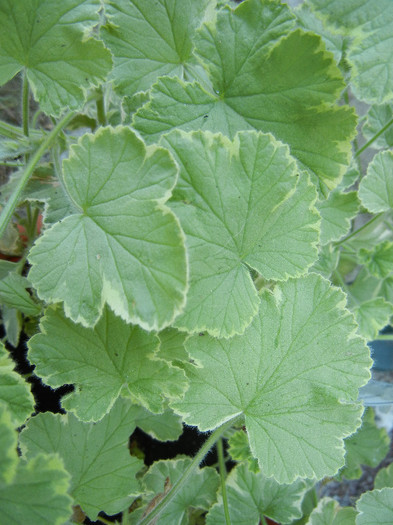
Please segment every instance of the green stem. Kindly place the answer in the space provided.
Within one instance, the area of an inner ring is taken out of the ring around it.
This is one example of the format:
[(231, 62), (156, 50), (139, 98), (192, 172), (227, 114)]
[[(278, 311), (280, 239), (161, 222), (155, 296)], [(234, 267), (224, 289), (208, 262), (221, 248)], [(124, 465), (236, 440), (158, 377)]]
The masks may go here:
[(262, 516), (261, 515), (260, 520), (261, 525), (267, 525), (267, 523), (264, 516)]
[(23, 130), (24, 135), (27, 137), (29, 136), (29, 85), (27, 77), (26, 69), (23, 76), (23, 85), (22, 106), (23, 110), (22, 114)]
[(100, 125), (102, 126), (106, 126), (107, 124), (107, 120), (105, 108), (104, 94), (103, 93), (102, 87), (101, 87), (96, 90), (97, 94), (96, 105), (97, 115), (97, 119)]
[(224, 432), (233, 425), (238, 418), (236, 417), (223, 424), (210, 434), (210, 435), (182, 475), (174, 484), (168, 492), (151, 511), (148, 515), (141, 519), (138, 523), (138, 525), (148, 525), (154, 523), (154, 519), (158, 516), (171, 501), (185, 484), (187, 480), (192, 474), (212, 447)]
[(2, 236), (7, 226), (19, 201), (24, 188), (39, 161), (48, 148), (50, 148), (60, 131), (68, 124), (75, 114), (74, 112), (69, 112), (63, 117), (46, 137), (34, 154), (31, 158), (24, 172), (21, 177), (15, 190), (7, 202), (2, 211), (0, 217), (0, 237)]
[(339, 245), (343, 244), (353, 237), (366, 228), (376, 220), (382, 215), (383, 215), (383, 211), (373, 217), (367, 222), (356, 230), (351, 233), (343, 239), (342, 240), (335, 243), (334, 242), (335, 246), (339, 246)]
[(217, 445), (217, 451), (219, 463), (219, 471), (221, 482), (221, 490), (223, 502), (225, 519), (226, 525), (231, 525), (230, 512), (229, 514), (228, 500), (226, 486), (226, 473), (227, 475), (225, 464), (223, 446), (223, 441), (221, 436), (217, 442), (216, 447)]
[(113, 522), (106, 519), (100, 516), (98, 516), (97, 518), (97, 522), (98, 521), (106, 525), (114, 525), (114, 523)]
[(5, 136), (12, 139), (19, 139), (23, 137), (24, 135), (21, 129), (17, 127), (7, 123), (3, 121), (0, 121), (0, 135)]
[(355, 153), (354, 157), (358, 157), (364, 151), (388, 129), (393, 123), (393, 118), (378, 132), (364, 145)]
[(20, 167), (24, 165), (23, 163), (19, 162), (12, 162), (2, 161), (4, 162), (0, 162), (0, 166), (11, 167)]

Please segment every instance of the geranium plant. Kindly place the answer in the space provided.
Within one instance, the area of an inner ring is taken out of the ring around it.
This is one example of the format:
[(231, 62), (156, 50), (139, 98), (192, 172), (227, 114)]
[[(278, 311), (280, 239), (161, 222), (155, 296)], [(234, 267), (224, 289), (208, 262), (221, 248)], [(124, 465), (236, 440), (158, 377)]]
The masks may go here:
[[(246, 0), (240, 4), (215, 0), (4, 0), (0, 1), (0, 84), (21, 76), (21, 123), (0, 122), (2, 164), (16, 168), (3, 186), (0, 225), (3, 255), (17, 258), (0, 261), (0, 293), (4, 334), (0, 352), (0, 523), (42, 525), (120, 520), (122, 524), (194, 524), (337, 523), (362, 525), (393, 522), (393, 479), (391, 468), (381, 472), (374, 490), (363, 495), (354, 507), (342, 508), (334, 500), (317, 498), (319, 480), (360, 476), (360, 464), (377, 465), (387, 452), (389, 437), (375, 425), (372, 411), (365, 412), (358, 390), (369, 382), (372, 362), (367, 342), (375, 339), (393, 315), (393, 137), (393, 5), (391, 0), (308, 0), (295, 9), (277, 0)], [(128, 447), (129, 437), (137, 427), (161, 441), (177, 440), (184, 424), (209, 434), (196, 456), (159, 460), (148, 468)], [(36, 412), (29, 384), (15, 369), (10, 350), (27, 339), (27, 357), (37, 378), (50, 387), (74, 386), (61, 400), (62, 414)], [(218, 468), (200, 465), (204, 457), (217, 444)]]

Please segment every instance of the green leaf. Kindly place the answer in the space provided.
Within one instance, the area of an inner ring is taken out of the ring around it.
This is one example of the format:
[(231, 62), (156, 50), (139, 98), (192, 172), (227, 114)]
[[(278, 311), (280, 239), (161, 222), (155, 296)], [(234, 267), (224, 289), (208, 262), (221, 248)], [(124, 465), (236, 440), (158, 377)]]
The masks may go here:
[(369, 165), (367, 170), (367, 174), (362, 180), (359, 186), (359, 197), (362, 203), (370, 212), (377, 213), (387, 211), (393, 207), (393, 179), (391, 175), (393, 168), (393, 151), (384, 151), (377, 154)]
[(31, 286), (28, 280), (24, 277), (16, 273), (10, 273), (0, 281), (0, 303), (6, 304), (10, 308), (14, 308), (28, 316), (38, 316), (41, 311), (41, 306), (36, 303), (31, 297), (27, 291), (27, 289)]
[(181, 418), (170, 409), (166, 409), (162, 414), (154, 414), (140, 406), (134, 406), (135, 414), (135, 424), (143, 431), (159, 441), (174, 441), (178, 439), (182, 433), (183, 429)]
[[(266, 516), (284, 525), (292, 522), (292, 520), (301, 517), (301, 502), (308, 486), (304, 480), (299, 480), (290, 485), (280, 485), (275, 480), (264, 477), (261, 473), (257, 474), (250, 472), (244, 464), (237, 466), (231, 471), (226, 480), (228, 501), (228, 508), (231, 522), (237, 525), (258, 525), (262, 517)], [(210, 509), (206, 521), (207, 525), (226, 525), (222, 496), (220, 495), (217, 503)]]
[(132, 405), (125, 401), (118, 401), (107, 415), (97, 423), (83, 423), (71, 414), (65, 415), (42, 413), (30, 419), (20, 436), (20, 444), (23, 454), (30, 458), (36, 457), (40, 453), (58, 453), (71, 477), (71, 493), (76, 503), (80, 505), (91, 520), (95, 520), (100, 510), (110, 514), (116, 514), (131, 504), (133, 496), (140, 494), (139, 484), (135, 477), (138, 471), (143, 465), (141, 461), (130, 455), (127, 446), (129, 436), (135, 428)]
[(202, 431), (214, 429), (228, 420), (244, 415), (252, 453), (258, 460), (262, 473), (268, 477), (273, 476), (279, 483), (290, 483), (297, 477), (322, 477), (335, 474), (344, 462), (343, 438), (354, 432), (359, 425), (362, 408), (356, 403), (358, 388), (368, 381), (371, 362), (368, 349), (361, 338), (354, 335), (356, 325), (351, 314), (345, 308), (346, 296), (319, 275), (311, 274), (306, 277), (288, 281), (276, 286), (273, 292), (265, 291), (262, 296), (259, 313), (242, 336), (236, 336), (229, 340), (218, 340), (208, 336), (189, 338), (185, 346), (197, 366), (189, 365), (186, 370), (190, 380), (190, 386), (183, 400), (171, 403), (176, 412), (182, 414), (186, 424), (197, 425)]
[(176, 127), (187, 131), (199, 129), (221, 132), (233, 138), (237, 131), (251, 129), (270, 132), (278, 139), (290, 146), (292, 155), (299, 160), (301, 166), (307, 168), (324, 191), (335, 187), (345, 171), (350, 155), (350, 141), (354, 133), (355, 119), (353, 111), (347, 107), (339, 107), (334, 104), (344, 86), (343, 80), (331, 54), (326, 52), (321, 39), (317, 35), (297, 30), (288, 34), (293, 22), (287, 12), (287, 6), (273, 2), (248, 0), (240, 4), (235, 10), (223, 9), (218, 13), (216, 22), (208, 22), (200, 30), (195, 50), (206, 70), (213, 85), (213, 89), (205, 88), (197, 82), (187, 83), (177, 78), (161, 78), (152, 88), (150, 102), (137, 111), (133, 125), (150, 141), (155, 141), (162, 134)]
[(320, 247), (319, 255), (318, 259), (311, 268), (310, 271), (318, 273), (327, 278), (329, 278), (338, 265), (340, 254), (339, 250), (336, 249), (330, 244)]
[(189, 362), (189, 357), (185, 349), (185, 342), (188, 336), (188, 334), (179, 331), (173, 328), (167, 328), (159, 333), (158, 336), (160, 340), (160, 355), (165, 359), (171, 362), (176, 361), (181, 361)]
[(363, 421), (362, 425), (357, 432), (345, 440), (346, 456), (346, 461), (345, 466), (340, 472), (340, 478), (344, 477), (348, 479), (358, 479), (362, 474), (362, 470), (361, 465), (366, 465), (372, 467), (376, 467), (384, 458), (389, 451), (390, 439), (385, 429), (376, 427), (374, 413), (371, 409), (367, 409), (363, 416)]
[(377, 298), (369, 300), (353, 307), (352, 310), (355, 316), (355, 318), (359, 326), (359, 333), (369, 341), (376, 339), (380, 330), (388, 324), (390, 319), (393, 314), (393, 305), (381, 297), (377, 297)]
[(372, 250), (362, 249), (359, 252), (359, 262), (367, 267), (368, 271), (377, 278), (383, 279), (389, 276), (393, 271), (393, 242), (385, 241), (376, 245)]
[(359, 204), (356, 191), (345, 193), (337, 190), (331, 192), (328, 198), (318, 202), (317, 207), (321, 215), (321, 234), (320, 241), (322, 245), (326, 244), (333, 241), (337, 241), (349, 232), (351, 225), (351, 220), (358, 214)]
[(14, 423), (11, 418), (11, 413), (6, 405), (1, 402), (0, 405), (0, 502), (1, 500), (1, 487), (8, 484), (12, 483), (15, 477), (18, 464), (17, 439), (17, 434), (14, 428)]
[(53, 116), (60, 116), (66, 106), (70, 109), (80, 109), (84, 102), (87, 88), (103, 81), (111, 68), (112, 62), (110, 53), (101, 42), (92, 38), (87, 38), (88, 31), (99, 22), (100, 0), (39, 1), (35, 0), (5, 0), (1, 3), (0, 14), (1, 26), (8, 29), (0, 34), (0, 84), (4, 84), (22, 70), (26, 71), (30, 86), (42, 110)]
[(11, 415), (12, 422), (15, 427), (21, 426), (33, 411), (34, 405), (34, 399), (27, 384), (20, 375), (13, 370), (15, 366), (2, 342), (0, 342), (0, 401), (5, 403)]
[[(372, 147), (377, 148), (389, 148), (393, 146), (393, 105), (385, 104), (383, 105), (373, 105), (368, 112), (366, 121), (362, 129), (362, 133), (367, 140), (370, 140), (386, 126), (388, 126), (386, 130), (374, 141)], [(389, 127), (389, 123), (391, 123)]]
[(392, 463), (387, 467), (383, 468), (379, 470), (375, 478), (374, 483), (374, 488), (377, 489), (381, 489), (386, 487), (390, 487), (393, 488), (393, 463)]
[(341, 507), (337, 501), (329, 498), (322, 498), (317, 507), (313, 510), (307, 523), (307, 525), (355, 525), (355, 519), (357, 514), (355, 509), (351, 507)]
[(247, 461), (247, 466), (249, 471), (256, 474), (260, 471), (257, 459), (252, 455), (247, 434), (243, 430), (239, 430), (230, 437), (228, 441), (228, 452), (232, 459), (238, 462), (243, 461)]
[(181, 397), (187, 387), (187, 382), (183, 371), (161, 360), (158, 352), (159, 340), (155, 335), (144, 331), (138, 326), (129, 325), (115, 315), (106, 307), (99, 321), (93, 329), (74, 324), (59, 308), (49, 308), (41, 322), (41, 333), (30, 338), (28, 358), (36, 365), (36, 373), (52, 387), (58, 387), (64, 384), (75, 384), (78, 391), (66, 397), (62, 404), (84, 421), (99, 420), (110, 410), (117, 398), (121, 395), (131, 398), (135, 402), (156, 413), (164, 410), (163, 404), (165, 397), (172, 398)]
[(116, 90), (123, 95), (132, 95), (137, 92), (147, 90), (161, 76), (193, 77), (197, 63), (192, 53), (196, 27), (200, 25), (206, 14), (206, 10), (215, 8), (215, 0), (200, 0), (196, 2), (192, 0), (159, 0), (155, 2), (153, 10), (150, 0), (117, 0), (108, 2), (105, 7), (105, 13), (108, 19), (108, 23), (100, 29), (102, 37), (114, 56), (114, 66), (111, 77), (114, 81)]
[(314, 207), (317, 193), (305, 174), (299, 174), (295, 163), (288, 153), (288, 148), (274, 140), (272, 136), (254, 132), (239, 133), (232, 142), (221, 135), (199, 132), (189, 134), (174, 132), (165, 137), (164, 144), (169, 147), (180, 167), (180, 177), (170, 204), (180, 221), (186, 236), (190, 268), (190, 282), (185, 309), (175, 321), (175, 327), (192, 332), (206, 331), (218, 337), (227, 337), (243, 332), (257, 312), (259, 300), (248, 267), (254, 268), (266, 279), (282, 280), (303, 274), (316, 259), (319, 218)]
[(5, 304), (1, 309), (1, 313), (3, 325), (6, 333), (6, 339), (7, 343), (11, 344), (14, 348), (18, 347), (20, 335), (22, 330), (23, 325), (22, 316), (20, 312), (12, 308), (8, 308)]
[(92, 327), (100, 316), (105, 302), (126, 321), (136, 323), (149, 330), (162, 328), (170, 323), (183, 306), (185, 299), (187, 272), (184, 241), (177, 219), (164, 204), (169, 197), (176, 181), (177, 169), (168, 152), (156, 146), (146, 147), (128, 127), (102, 128), (94, 135), (86, 134), (71, 151), (70, 158), (63, 163), (66, 191), (80, 211), (69, 216), (46, 231), (38, 240), (30, 253), (29, 259), (32, 265), (29, 277), (41, 298), (50, 303), (63, 301), (66, 314), (75, 321)]
[(359, 513), (356, 519), (356, 525), (390, 525), (393, 521), (393, 488), (385, 488), (364, 493), (357, 502), (356, 507)]

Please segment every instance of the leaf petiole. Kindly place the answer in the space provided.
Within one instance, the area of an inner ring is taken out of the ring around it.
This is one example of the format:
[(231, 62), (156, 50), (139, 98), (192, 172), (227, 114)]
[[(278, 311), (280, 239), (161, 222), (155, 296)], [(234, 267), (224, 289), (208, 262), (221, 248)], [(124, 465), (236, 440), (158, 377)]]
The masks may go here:
[(364, 151), (376, 140), (393, 124), (393, 118), (365, 144), (358, 150), (355, 152), (354, 156), (355, 158), (359, 156)]
[(216, 447), (217, 445), (217, 451), (219, 462), (219, 471), (221, 483), (221, 490), (223, 502), (224, 512), (226, 525), (231, 525), (230, 515), (229, 510), (227, 493), (225, 481), (226, 481), (226, 470), (224, 457), (223, 446), (223, 441), (221, 436), (217, 442)]

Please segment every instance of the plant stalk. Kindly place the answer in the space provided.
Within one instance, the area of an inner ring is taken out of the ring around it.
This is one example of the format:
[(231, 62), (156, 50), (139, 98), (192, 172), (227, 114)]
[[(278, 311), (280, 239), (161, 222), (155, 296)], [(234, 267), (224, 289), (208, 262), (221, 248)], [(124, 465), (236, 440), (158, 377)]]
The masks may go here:
[(339, 245), (343, 244), (363, 230), (371, 224), (376, 220), (382, 215), (383, 215), (383, 211), (373, 217), (367, 222), (356, 230), (351, 233), (343, 239), (342, 240), (335, 243), (334, 242), (335, 246), (339, 246)]
[(23, 132), (26, 137), (29, 137), (29, 85), (26, 71), (25, 69), (23, 77), (23, 83), (22, 106), (22, 116), (23, 128)]
[(378, 132), (365, 144), (354, 154), (354, 157), (358, 157), (364, 151), (388, 129), (393, 123), (393, 118)]
[(231, 522), (229, 510), (227, 493), (226, 486), (226, 475), (227, 475), (224, 457), (223, 444), (222, 436), (217, 441), (216, 447), (217, 445), (217, 451), (219, 463), (219, 471), (221, 482), (221, 490), (223, 502), (224, 512), (226, 525), (231, 525)]
[(102, 126), (106, 126), (107, 124), (107, 120), (105, 108), (105, 104), (103, 91), (102, 87), (101, 87), (96, 90), (97, 94), (96, 104), (97, 116), (98, 123)]
[(19, 201), (24, 188), (39, 161), (48, 148), (50, 148), (60, 131), (68, 124), (75, 114), (74, 112), (69, 112), (61, 119), (44, 140), (31, 158), (22, 175), (15, 190), (7, 202), (2, 211), (0, 217), (0, 238), (3, 234), (6, 227), (10, 220)]

